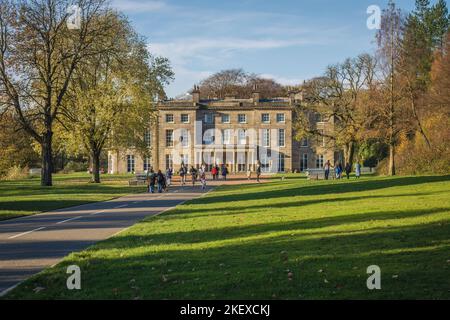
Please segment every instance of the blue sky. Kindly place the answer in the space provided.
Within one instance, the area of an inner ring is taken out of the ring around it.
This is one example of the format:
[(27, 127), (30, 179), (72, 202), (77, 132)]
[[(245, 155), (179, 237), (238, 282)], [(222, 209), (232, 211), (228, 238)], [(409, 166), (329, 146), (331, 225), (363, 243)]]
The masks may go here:
[[(171, 60), (176, 79), (166, 89), (170, 98), (186, 92), (202, 79), (220, 70), (232, 68), (242, 68), (246, 71), (273, 78), (283, 84), (293, 84), (300, 83), (304, 80), (322, 74), (327, 65), (339, 62), (348, 57), (356, 56), (360, 53), (373, 51), (374, 45), (373, 40), (375, 31), (367, 28), (366, 23), (368, 16), (366, 10), (371, 5), (386, 6), (388, 0), (225, 0), (219, 1), (215, 0), (112, 0), (113, 6), (121, 10), (128, 16), (139, 33), (147, 37), (150, 53), (167, 57)], [(414, 8), (414, 0), (396, 0), (397, 6), (408, 11)]]

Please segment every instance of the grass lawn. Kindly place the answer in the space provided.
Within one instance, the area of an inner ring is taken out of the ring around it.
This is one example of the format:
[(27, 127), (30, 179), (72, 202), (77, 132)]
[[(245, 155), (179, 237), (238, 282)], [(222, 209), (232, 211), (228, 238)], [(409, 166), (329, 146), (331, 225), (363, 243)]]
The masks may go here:
[[(61, 263), (31, 278), (12, 291), (6, 298), (59, 299), (271, 299), (345, 299), (349, 298), (388, 299), (450, 299), (450, 176), (397, 177), (393, 178), (365, 177), (358, 181), (310, 181), (289, 175), (285, 180), (256, 185), (224, 186), (202, 198), (194, 200), (156, 217), (146, 219), (127, 230), (82, 252), (71, 254)], [(82, 272), (82, 290), (66, 290), (66, 267), (73, 264), (80, 265)], [(367, 275), (366, 270), (369, 265), (378, 265), (381, 269), (381, 290), (368, 290), (366, 286)], [(35, 293), (36, 286), (45, 289)]]
[(122, 175), (102, 176), (102, 184), (98, 185), (89, 183), (90, 179), (89, 175), (85, 173), (78, 173), (74, 174), (62, 174), (54, 175), (54, 187), (40, 187), (40, 178), (11, 181), (0, 181), (0, 220), (8, 219), (26, 215), (30, 215), (46, 211), (88, 203), (90, 202), (103, 201), (135, 192), (140, 192), (144, 191), (144, 187), (132, 187), (128, 186), (129, 175)]

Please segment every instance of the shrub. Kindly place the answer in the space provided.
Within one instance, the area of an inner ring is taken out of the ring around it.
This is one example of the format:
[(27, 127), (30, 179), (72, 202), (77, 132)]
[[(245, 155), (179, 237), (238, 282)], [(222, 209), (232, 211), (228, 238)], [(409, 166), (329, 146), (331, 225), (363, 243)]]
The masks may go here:
[(22, 168), (19, 166), (13, 166), (7, 170), (3, 178), (5, 180), (19, 180), (28, 178), (28, 168)]
[(61, 171), (62, 173), (81, 172), (85, 172), (88, 170), (88, 166), (86, 163), (74, 161), (69, 161), (62, 171)]

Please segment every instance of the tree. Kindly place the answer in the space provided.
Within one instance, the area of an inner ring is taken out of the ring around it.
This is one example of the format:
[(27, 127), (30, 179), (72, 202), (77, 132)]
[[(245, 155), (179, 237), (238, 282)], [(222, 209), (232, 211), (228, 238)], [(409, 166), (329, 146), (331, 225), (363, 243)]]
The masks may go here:
[[(362, 54), (356, 58), (348, 59), (343, 63), (328, 67), (323, 77), (313, 79), (305, 83), (303, 87), (306, 103), (299, 105), (296, 112), (297, 118), (295, 125), (296, 131), (296, 138), (300, 139), (309, 136), (320, 136), (332, 141), (338, 146), (343, 147), (345, 162), (352, 165), (356, 147), (361, 138), (365, 120), (363, 111), (363, 107), (366, 101), (367, 92), (373, 83), (376, 67), (376, 60), (368, 54)], [(314, 114), (320, 114), (324, 121), (333, 121), (333, 128), (331, 132), (324, 131), (317, 127)]]
[(401, 47), (401, 53), (397, 69), (400, 77), (399, 81), (403, 83), (405, 98), (409, 99), (409, 103), (417, 131), (421, 134), (429, 148), (431, 148), (430, 140), (424, 130), (421, 119), (427, 110), (426, 93), (430, 84), (430, 73), (435, 49), (436, 50), (442, 49), (443, 39), (449, 26), (448, 11), (445, 2), (440, 1), (430, 8), (429, 1), (416, 1), (416, 9), (407, 17), (405, 25)]
[[(402, 96), (402, 88), (399, 86), (397, 65), (398, 67), (401, 51), (401, 44), (404, 21), (401, 11), (396, 7), (395, 3), (391, 0), (388, 5), (387, 9), (383, 10), (381, 22), (381, 28), (377, 34), (378, 52), (381, 64), (381, 71), (385, 80), (383, 84), (379, 89), (384, 94), (378, 95), (378, 114), (369, 126), (377, 126), (379, 130), (386, 138), (389, 149), (389, 158), (388, 173), (392, 176), (396, 174), (395, 161), (395, 150), (398, 139), (403, 129), (401, 125), (403, 119), (400, 111), (400, 107)], [(417, 2), (426, 3), (422, 0)]]
[(210, 99), (223, 99), (228, 96), (232, 96), (236, 98), (251, 98), (255, 85), (256, 85), (261, 98), (267, 98), (283, 96), (286, 92), (284, 87), (272, 79), (262, 78), (255, 74), (248, 73), (241, 69), (230, 69), (228, 70), (224, 70), (212, 75), (201, 82), (199, 86), (202, 97)]
[[(167, 77), (171, 75), (167, 60), (160, 58), (154, 58), (149, 55), (146, 44), (134, 31), (128, 22), (124, 18), (117, 16), (109, 16), (108, 20), (115, 20), (115, 25), (105, 43), (97, 42), (95, 46), (111, 48), (106, 51), (88, 58), (74, 73), (74, 80), (62, 111), (64, 115), (68, 119), (66, 127), (73, 143), (81, 145), (90, 157), (92, 164), (92, 182), (100, 183), (100, 156), (109, 139), (113, 137), (115, 144), (129, 142), (136, 144), (135, 135), (142, 136), (143, 131), (151, 122), (152, 103), (157, 96), (164, 95), (163, 84)], [(144, 148), (145, 153), (149, 148)]]
[(69, 16), (67, 10), (72, 2), (68, 0), (38, 0), (14, 2), (7, 0), (0, 0), (0, 92), (7, 97), (0, 107), (13, 109), (15, 116), (23, 129), (35, 139), (41, 148), (42, 165), (41, 184), (45, 186), (51, 186), (53, 169), (52, 146), (54, 123), (59, 120), (62, 105), (75, 71), (80, 63), (87, 58), (96, 54), (96, 49), (93, 45), (98, 42), (102, 42), (102, 38), (110, 34), (109, 20), (105, 19), (101, 25), (95, 22), (98, 17), (107, 15), (108, 9), (104, 0), (80, 0), (78, 4), (81, 15), (81, 23), (78, 30), (69, 30), (66, 23)]

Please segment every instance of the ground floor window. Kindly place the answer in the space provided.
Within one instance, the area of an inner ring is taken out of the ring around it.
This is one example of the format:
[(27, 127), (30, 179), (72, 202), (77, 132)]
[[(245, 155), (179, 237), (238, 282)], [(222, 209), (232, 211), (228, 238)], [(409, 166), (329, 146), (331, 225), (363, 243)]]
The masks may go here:
[(133, 155), (127, 155), (127, 172), (130, 173), (134, 173), (135, 171), (135, 156)]
[(322, 155), (316, 155), (316, 168), (323, 168), (324, 164), (324, 156)]
[(146, 172), (150, 170), (151, 168), (151, 161), (149, 157), (145, 157), (143, 161), (143, 170)]
[(305, 153), (301, 155), (300, 166), (300, 171), (305, 171), (308, 167), (308, 154)]
[(278, 172), (284, 172), (285, 170), (285, 155), (281, 153), (279, 153), (278, 156)]
[(167, 154), (166, 157), (166, 169), (169, 168), (173, 168), (173, 159), (172, 154)]
[(187, 154), (181, 154), (180, 157), (181, 163), (185, 165), (186, 166), (190, 165), (189, 164), (189, 155)]

